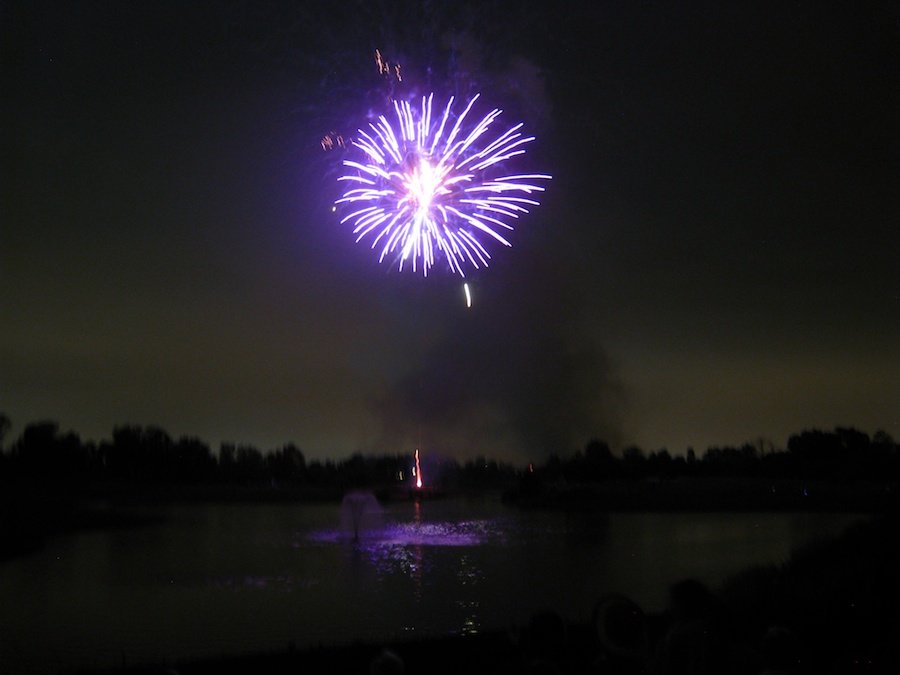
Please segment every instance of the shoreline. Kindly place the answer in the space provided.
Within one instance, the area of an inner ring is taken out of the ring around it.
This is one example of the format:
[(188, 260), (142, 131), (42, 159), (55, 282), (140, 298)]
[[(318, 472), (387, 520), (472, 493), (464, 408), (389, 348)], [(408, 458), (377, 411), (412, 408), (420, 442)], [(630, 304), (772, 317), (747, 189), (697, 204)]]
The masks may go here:
[[(418, 494), (411, 490), (373, 489), (382, 503), (401, 500), (456, 499), (495, 497), (514, 508), (601, 512), (737, 512), (856, 513), (875, 515), (900, 512), (900, 491), (894, 482), (805, 481), (798, 479), (681, 479), (658, 481), (617, 481), (589, 484), (520, 485), (517, 489), (465, 491), (441, 490)], [(134, 485), (108, 482), (75, 488), (50, 485), (6, 486), (0, 502), (0, 562), (37, 552), (52, 537), (90, 531), (158, 525), (166, 519), (154, 510), (168, 505), (237, 504), (293, 504), (340, 503), (346, 491), (341, 488), (312, 488), (301, 486), (171, 485)]]
[(670, 512), (698, 511), (741, 512), (855, 512), (877, 514), (898, 510), (900, 503), (900, 488), (896, 481), (850, 481), (756, 478), (679, 478), (663, 480), (610, 481), (606, 483), (531, 485), (526, 482), (517, 490), (506, 494), (505, 499), (508, 503), (528, 508), (584, 510)]

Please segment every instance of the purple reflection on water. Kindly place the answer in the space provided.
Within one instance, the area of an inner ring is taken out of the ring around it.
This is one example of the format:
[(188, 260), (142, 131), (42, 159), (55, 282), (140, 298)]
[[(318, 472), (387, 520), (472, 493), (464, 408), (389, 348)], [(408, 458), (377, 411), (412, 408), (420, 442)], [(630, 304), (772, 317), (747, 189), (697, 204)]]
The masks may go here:
[(488, 543), (503, 544), (510, 524), (501, 518), (458, 519), (454, 518), (436, 519), (433, 512), (428, 520), (423, 519), (422, 505), (415, 501), (413, 512), (395, 513), (382, 507), (369, 491), (351, 491), (345, 496), (341, 506), (340, 523), (337, 528), (314, 530), (304, 537), (307, 542), (330, 543), (355, 542), (359, 547), (370, 550), (409, 546), (478, 546)]
[[(438, 590), (441, 598), (453, 597), (454, 613), (459, 615), (453, 626), (454, 632), (475, 633), (480, 630), (481, 595), (478, 590), (486, 576), (481, 557), (474, 549), (506, 547), (510, 536), (515, 537), (516, 528), (506, 517), (468, 518), (417, 504), (383, 509), (380, 515), (381, 526), (349, 531), (345, 526), (312, 530), (300, 535), (295, 541), (295, 547), (311, 546), (343, 550), (355, 580), (369, 579), (379, 584), (367, 587), (377, 594), (384, 582), (392, 593), (409, 593), (408, 598), (417, 605)], [(410, 614), (420, 621), (427, 620), (410, 608)], [(411, 586), (396, 585), (402, 578), (412, 582)]]
[[(369, 549), (397, 546), (477, 546), (488, 543), (501, 544), (505, 541), (505, 535), (499, 523), (492, 520), (464, 520), (439, 522), (429, 521), (385, 522), (383, 527), (362, 529), (358, 533), (358, 546)], [(306, 541), (318, 543), (344, 543), (353, 541), (354, 533), (341, 528), (315, 530), (306, 535)], [(389, 518), (385, 514), (385, 521)]]

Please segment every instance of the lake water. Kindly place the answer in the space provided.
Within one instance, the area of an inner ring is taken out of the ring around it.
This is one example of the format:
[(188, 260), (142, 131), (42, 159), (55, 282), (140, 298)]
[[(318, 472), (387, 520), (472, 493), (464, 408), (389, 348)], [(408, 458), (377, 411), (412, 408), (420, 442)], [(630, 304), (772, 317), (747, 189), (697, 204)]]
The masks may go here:
[(525, 623), (536, 609), (552, 608), (571, 621), (588, 620), (596, 598), (608, 591), (625, 592), (649, 612), (664, 609), (668, 584), (690, 576), (714, 586), (750, 565), (783, 562), (795, 547), (818, 537), (838, 533), (860, 517), (851, 514), (705, 513), (579, 515), (524, 511), (487, 499), (390, 503), (379, 513), (364, 515), (357, 542), (345, 508), (335, 504), (197, 505), (165, 508), (167, 523), (136, 529), (88, 533), (51, 539), (41, 552), (0, 565), (0, 671), (50, 673), (64, 669), (103, 667), (286, 648), (432, 634), (474, 632)]

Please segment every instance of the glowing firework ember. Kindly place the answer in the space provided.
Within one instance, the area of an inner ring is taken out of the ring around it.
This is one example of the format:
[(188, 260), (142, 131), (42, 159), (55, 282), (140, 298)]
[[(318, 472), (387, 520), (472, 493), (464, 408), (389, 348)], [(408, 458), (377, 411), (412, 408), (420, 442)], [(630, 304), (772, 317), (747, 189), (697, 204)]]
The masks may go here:
[(419, 451), (417, 448), (415, 451), (415, 464), (416, 488), (422, 488), (423, 484), (419, 456)]
[(373, 249), (380, 248), (379, 262), (394, 255), (400, 270), (408, 263), (414, 272), (420, 268), (426, 277), (436, 258), (443, 255), (452, 271), (465, 277), (464, 265), (487, 266), (491, 257), (482, 239), (492, 239), (508, 247), (512, 244), (500, 233), (514, 229), (510, 222), (529, 212), (527, 208), (540, 205), (531, 195), (545, 189), (535, 183), (552, 178), (545, 174), (506, 174), (501, 167), (506, 161), (525, 152), (524, 146), (535, 138), (523, 136), (519, 123), (493, 139), (487, 132), (502, 111), (495, 109), (471, 127), (466, 120), (479, 95), (471, 99), (458, 117), (452, 113), (454, 100), (451, 96), (440, 116), (432, 117), (432, 95), (423, 98), (420, 110), (406, 101), (395, 101), (396, 129), (383, 115), (365, 131), (361, 129), (352, 144), (366, 153), (366, 163), (346, 159), (343, 164), (353, 171), (338, 179), (352, 185), (336, 203), (354, 209), (340, 221), (353, 224), (357, 242), (371, 236)]

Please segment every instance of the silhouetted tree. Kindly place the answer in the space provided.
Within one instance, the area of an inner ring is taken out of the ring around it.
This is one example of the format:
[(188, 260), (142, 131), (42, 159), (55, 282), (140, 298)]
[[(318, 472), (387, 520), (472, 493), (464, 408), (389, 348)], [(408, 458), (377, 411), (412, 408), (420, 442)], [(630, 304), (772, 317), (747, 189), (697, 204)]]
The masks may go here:
[(306, 471), (306, 462), (302, 452), (294, 444), (290, 443), (267, 456), (267, 465), (270, 477), (279, 482), (299, 483), (303, 481)]
[(364, 486), (369, 487), (373, 485), (373, 479), (368, 469), (367, 464), (362, 454), (357, 452), (340, 465), (341, 471), (344, 483), (348, 487), (360, 487)]
[(745, 444), (739, 448), (727, 447), (713, 447), (708, 449), (704, 457), (705, 465), (711, 475), (726, 476), (749, 475), (755, 473), (754, 468), (757, 464), (757, 450), (755, 446), (749, 444)]
[(629, 478), (637, 478), (646, 474), (646, 458), (642, 449), (636, 446), (628, 446), (622, 450), (623, 457), (622, 461), (624, 475)]
[(859, 434), (850, 430), (837, 430), (833, 432), (825, 432), (817, 429), (804, 431), (799, 434), (791, 436), (788, 441), (788, 451), (799, 464), (802, 475), (809, 477), (850, 478), (855, 476), (859, 461), (854, 462), (848, 442), (856, 449), (864, 445), (868, 445), (868, 437), (863, 441)]
[(11, 456), (14, 466), (24, 475), (41, 478), (74, 478), (84, 475), (88, 468), (87, 453), (78, 436), (73, 431), (60, 435), (58, 422), (53, 421), (42, 421), (27, 425), (18, 441), (13, 446)]
[(592, 481), (607, 480), (613, 477), (616, 472), (617, 463), (608, 444), (604, 441), (593, 439), (585, 446), (584, 457), (584, 466), (583, 477)]
[(672, 457), (667, 449), (663, 448), (648, 455), (646, 464), (647, 470), (647, 474), (651, 476), (668, 477), (672, 476)]
[(11, 421), (9, 417), (4, 413), (0, 412), (0, 454), (2, 454), (4, 447), (5, 438), (11, 428)]
[(154, 426), (143, 427), (132, 425), (125, 425), (114, 428), (112, 443), (101, 446), (102, 462), (111, 476), (147, 482), (151, 482), (171, 477), (172, 472), (171, 467), (174, 462), (174, 444), (170, 436), (161, 428)]
[(216, 462), (211, 453), (209, 446), (198, 438), (186, 436), (180, 438), (172, 450), (172, 458), (168, 465), (168, 478), (178, 482), (199, 482), (208, 480), (214, 476), (216, 468)]
[(542, 478), (551, 483), (554, 483), (563, 478), (562, 460), (558, 454), (552, 454), (547, 460), (545, 466), (540, 472)]
[(225, 481), (237, 481), (237, 475), (236, 446), (232, 443), (222, 443), (219, 450), (218, 461), (219, 474)]
[(490, 460), (478, 455), (474, 460), (469, 460), (461, 467), (459, 477), (461, 486), (468, 489), (500, 489), (515, 484), (517, 479), (515, 469), (507, 464), (502, 464), (494, 460)]
[(871, 443), (863, 463), (869, 475), (878, 476), (900, 476), (900, 449), (892, 437), (886, 431), (878, 430), (872, 436)]
[(239, 481), (244, 484), (258, 483), (265, 480), (265, 460), (261, 452), (253, 446), (245, 445), (237, 446), (236, 455), (236, 476)]
[(339, 482), (337, 465), (331, 460), (321, 461), (317, 460), (310, 463), (307, 467), (307, 472), (309, 483), (320, 487), (332, 487), (337, 486)]

